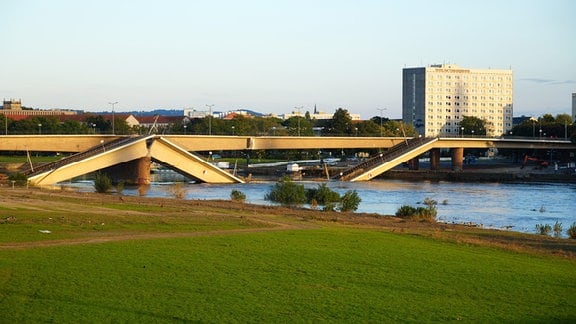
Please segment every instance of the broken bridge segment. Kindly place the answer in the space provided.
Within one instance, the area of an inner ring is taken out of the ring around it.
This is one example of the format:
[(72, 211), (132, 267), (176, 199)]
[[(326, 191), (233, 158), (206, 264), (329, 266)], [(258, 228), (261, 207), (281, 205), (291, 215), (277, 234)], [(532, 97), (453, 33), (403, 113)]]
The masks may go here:
[(369, 159), (351, 168), (336, 176), (335, 179), (338, 179), (342, 181), (367, 181), (391, 169), (400, 164), (415, 158), (431, 149), (438, 138), (413, 138), (403, 143), (397, 144), (389, 150), (372, 157)]
[[(217, 183), (243, 183), (243, 180), (192, 154), (163, 138), (156, 135), (147, 135), (149, 136), (134, 137), (122, 139), (113, 143), (105, 144), (93, 147), (88, 150), (49, 164), (42, 166), (38, 169), (29, 173), (28, 179), (33, 185), (42, 186), (48, 186), (99, 170), (121, 165), (134, 167), (142, 162), (146, 163), (152, 159), (202, 182)], [(138, 168), (135, 173), (144, 172), (148, 174), (139, 174), (135, 177), (139, 183), (141, 179), (150, 179), (149, 168)], [(138, 162), (134, 165), (127, 162)]]
[(244, 183), (243, 180), (224, 170), (192, 154), (166, 139), (162, 137), (156, 137), (151, 143), (149, 147), (149, 152), (151, 159), (198, 180), (202, 182), (213, 183)]
[(109, 143), (95, 146), (86, 151), (71, 156), (42, 166), (31, 172), (27, 179), (34, 185), (41, 186), (48, 186), (92, 172), (123, 163), (139, 159), (148, 155), (148, 151), (146, 142), (151, 136), (137, 137), (126, 138)]

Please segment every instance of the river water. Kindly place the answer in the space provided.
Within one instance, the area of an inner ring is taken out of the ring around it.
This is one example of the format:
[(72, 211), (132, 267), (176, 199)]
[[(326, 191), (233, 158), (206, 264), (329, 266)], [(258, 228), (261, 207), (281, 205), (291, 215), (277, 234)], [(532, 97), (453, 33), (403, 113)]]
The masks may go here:
[[(556, 221), (562, 223), (564, 235), (567, 228), (576, 221), (576, 184), (563, 183), (478, 183), (414, 181), (375, 179), (367, 182), (326, 182), (330, 188), (342, 194), (349, 190), (356, 190), (362, 199), (358, 211), (393, 216), (401, 205), (420, 206), (426, 197), (437, 201), (438, 221), (450, 223), (471, 223), (488, 228), (505, 229), (522, 232), (536, 233), (536, 224), (549, 224), (553, 226)], [(245, 193), (247, 203), (266, 205), (274, 205), (264, 199), (265, 194), (270, 191), (275, 182), (252, 182), (244, 184), (201, 184), (189, 183), (185, 185), (186, 199), (210, 200), (214, 199), (229, 200), (231, 191), (235, 189)], [(173, 182), (157, 182), (152, 183), (145, 196), (154, 197), (173, 197), (171, 190), (174, 186)], [(124, 188), (123, 195), (140, 195), (136, 188)], [(302, 184), (307, 188), (315, 188), (320, 182), (303, 181)]]

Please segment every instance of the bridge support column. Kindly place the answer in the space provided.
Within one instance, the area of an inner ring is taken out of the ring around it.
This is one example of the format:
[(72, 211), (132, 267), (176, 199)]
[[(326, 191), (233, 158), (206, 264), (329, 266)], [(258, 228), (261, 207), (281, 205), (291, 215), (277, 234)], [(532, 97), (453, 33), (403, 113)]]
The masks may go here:
[(419, 158), (417, 157), (408, 161), (408, 165), (410, 170), (419, 170)]
[(129, 184), (143, 185), (147, 185), (151, 183), (150, 170), (151, 158), (147, 157), (143, 157), (135, 160), (119, 164), (105, 169), (105, 173), (109, 175), (113, 182), (117, 182), (122, 181)]
[(439, 170), (440, 168), (440, 149), (438, 148), (434, 148), (429, 151), (430, 161), (430, 169), (433, 170)]
[(456, 148), (451, 148), (451, 152), (452, 170), (457, 171), (462, 171), (463, 167), (464, 148), (460, 147)]

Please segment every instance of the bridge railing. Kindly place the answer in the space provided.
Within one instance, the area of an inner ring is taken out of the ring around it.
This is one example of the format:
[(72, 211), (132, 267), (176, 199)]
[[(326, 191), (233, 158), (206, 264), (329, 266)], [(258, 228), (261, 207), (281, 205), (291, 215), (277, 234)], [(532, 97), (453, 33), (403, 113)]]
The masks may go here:
[(339, 179), (343, 180), (351, 178), (368, 170), (378, 165), (392, 160), (414, 149), (415, 148), (432, 141), (437, 138), (414, 138), (402, 143), (396, 145), (386, 151), (373, 156), (367, 160), (362, 162), (351, 168), (346, 170), (340, 174), (336, 175), (333, 179)]
[(31, 167), (22, 172), (28, 177), (29, 177), (46, 172), (52, 170), (56, 169), (67, 164), (80, 161), (95, 155), (100, 154), (112, 149), (128, 144), (137, 140), (143, 136), (138, 137), (133, 137), (119, 138), (112, 141), (95, 146), (85, 151), (60, 159), (60, 160), (44, 164), (38, 166), (33, 168)]

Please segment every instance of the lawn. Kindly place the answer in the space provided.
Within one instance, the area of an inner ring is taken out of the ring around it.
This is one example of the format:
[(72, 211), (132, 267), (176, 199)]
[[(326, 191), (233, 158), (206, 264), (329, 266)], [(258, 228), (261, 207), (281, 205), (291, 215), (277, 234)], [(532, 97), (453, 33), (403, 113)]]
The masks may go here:
[[(267, 227), (262, 222), (234, 223), (223, 206), (221, 219), (210, 219), (209, 215), (219, 214), (218, 209), (192, 204), (158, 207), (157, 203), (165, 200), (147, 200), (155, 203), (100, 203), (102, 196), (92, 195), (82, 200), (93, 212), (106, 210), (125, 213), (110, 220), (114, 227), (134, 221), (140, 225), (129, 228), (130, 233), (139, 231), (179, 233), (179, 226), (188, 226), (185, 231), (202, 232), (203, 224), (211, 229), (196, 236), (116, 240), (99, 244), (63, 244), (52, 246), (33, 245), (9, 248), (0, 244), (0, 322), (162, 322), (185, 321), (212, 322), (382, 322), (402, 321), (423, 322), (439, 321), (500, 322), (574, 322), (576, 318), (576, 263), (575, 258), (503, 249), (499, 247), (455, 242), (409, 232), (395, 232), (376, 226), (357, 226), (340, 222), (319, 221), (308, 217), (312, 212), (294, 212), (299, 218), (282, 209), (280, 217), (272, 208), (260, 208), (258, 213), (234, 206), (239, 219), (253, 218), (270, 220)], [(162, 229), (153, 221), (147, 220), (146, 204), (159, 219), (172, 214), (174, 221)], [(10, 212), (24, 223), (0, 224), (0, 230), (24, 226), (26, 216), (13, 208)], [(186, 218), (195, 219), (190, 211), (206, 216), (193, 220), (197, 225), (187, 225)], [(283, 216), (286, 228), (273, 230), (271, 223), (281, 221)], [(85, 229), (85, 236), (103, 235), (101, 231)], [(132, 214), (126, 213), (130, 205), (141, 207)], [(116, 234), (124, 233), (127, 228), (110, 231)], [(77, 203), (68, 197), (60, 203)], [(240, 228), (254, 231), (236, 231)]]

